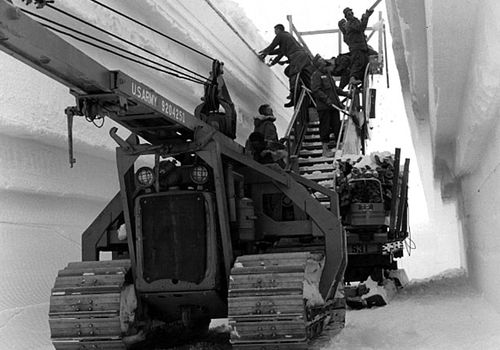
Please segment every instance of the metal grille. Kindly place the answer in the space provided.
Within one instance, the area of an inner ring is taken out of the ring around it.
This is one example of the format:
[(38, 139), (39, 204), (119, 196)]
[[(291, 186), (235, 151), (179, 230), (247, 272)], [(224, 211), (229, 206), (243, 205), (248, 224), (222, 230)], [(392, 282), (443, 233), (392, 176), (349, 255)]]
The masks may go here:
[(201, 193), (171, 194), (166, 193), (165, 195), (147, 197), (140, 200), (142, 226), (144, 279), (148, 282), (164, 279), (168, 279), (198, 283), (202, 281), (205, 275), (206, 267), (207, 234), (205, 206), (205, 199)]

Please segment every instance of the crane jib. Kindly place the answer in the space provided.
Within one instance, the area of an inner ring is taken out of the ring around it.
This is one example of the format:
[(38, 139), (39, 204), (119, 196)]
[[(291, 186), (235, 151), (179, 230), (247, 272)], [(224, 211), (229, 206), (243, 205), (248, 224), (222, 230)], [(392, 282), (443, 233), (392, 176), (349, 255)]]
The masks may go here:
[(114, 85), (117, 90), (121, 93), (141, 104), (151, 107), (162, 114), (173, 122), (181, 124), (191, 129), (200, 124), (200, 121), (191, 114), (181, 107), (162, 96), (144, 84), (137, 81), (122, 72), (113, 72), (115, 84)]

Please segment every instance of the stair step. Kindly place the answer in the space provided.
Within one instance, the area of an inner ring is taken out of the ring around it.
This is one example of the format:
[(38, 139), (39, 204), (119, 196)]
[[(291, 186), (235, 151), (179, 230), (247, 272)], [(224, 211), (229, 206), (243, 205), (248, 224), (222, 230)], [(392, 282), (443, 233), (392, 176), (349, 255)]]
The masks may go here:
[(313, 157), (313, 156), (304, 157), (300, 157), (299, 160), (299, 165), (312, 164), (320, 164), (328, 162), (332, 163), (333, 162), (333, 158), (327, 157), (323, 157), (320, 153), (320, 156)]
[(310, 142), (312, 141), (307, 141), (302, 143), (302, 148), (300, 149), (322, 149), (322, 144), (320, 141)]
[(334, 167), (331, 162), (326, 162), (324, 163), (319, 163), (309, 166), (301, 166), (299, 169), (301, 174), (304, 173), (318, 171), (334, 171)]
[(304, 140), (307, 141), (316, 140), (320, 140), (320, 135), (318, 134), (307, 134), (304, 136)]
[(319, 136), (319, 127), (308, 127), (306, 130), (306, 134), (318, 134)]
[(306, 149), (301, 149), (299, 153), (299, 156), (321, 156), (322, 154), (322, 149), (310, 149), (312, 150)]
[(323, 180), (332, 179), (335, 177), (334, 173), (330, 173), (314, 172), (316, 173), (308, 174), (303, 174), (302, 176), (310, 180), (317, 181)]

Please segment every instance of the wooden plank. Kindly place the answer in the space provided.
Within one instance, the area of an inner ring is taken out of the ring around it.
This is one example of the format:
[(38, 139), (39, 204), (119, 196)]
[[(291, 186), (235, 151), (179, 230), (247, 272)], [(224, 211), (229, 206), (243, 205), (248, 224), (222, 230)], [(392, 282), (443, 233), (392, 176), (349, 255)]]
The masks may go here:
[(280, 267), (289, 266), (294, 266), (305, 265), (307, 259), (292, 259), (294, 258), (286, 259), (269, 259), (265, 258), (259, 260), (241, 261), (237, 259), (237, 263), (241, 264), (243, 267), (262, 266), (282, 266)]
[(108, 294), (96, 294), (76, 295), (72, 295), (50, 296), (50, 308), (49, 310), (50, 314), (76, 312), (86, 312), (90, 311), (97, 312), (118, 312), (120, 309), (120, 293), (112, 293)]
[(231, 270), (231, 274), (237, 275), (254, 274), (262, 275), (265, 274), (289, 274), (299, 272), (304, 272), (304, 265), (303, 263), (299, 265), (291, 265), (293, 264), (282, 266), (276, 265), (266, 266), (258, 265), (260, 266), (255, 266), (235, 267)]
[(407, 187), (409, 175), (409, 166), (410, 160), (406, 158), (404, 166), (402, 183), (400, 188), (399, 203), (397, 211), (397, 221), (395, 229), (396, 237), (401, 233), (402, 223), (405, 212), (405, 206), (407, 202)]
[(332, 163), (320, 163), (310, 166), (304, 166), (300, 167), (300, 174), (310, 173), (316, 171), (332, 171), (334, 170), (333, 165)]
[(297, 273), (285, 273), (281, 274), (277, 273), (265, 274), (237, 275), (232, 275), (229, 288), (231, 291), (235, 291), (239, 289), (266, 289), (270, 288), (279, 289), (297, 289), (302, 292), (304, 276), (304, 271)]
[(304, 136), (304, 140), (310, 141), (315, 140), (320, 140), (320, 135), (318, 134), (307, 134)]
[(299, 289), (298, 286), (292, 286), (294, 287), (289, 289), (285, 288), (266, 288), (258, 289), (252, 288), (246, 289), (240, 288), (242, 289), (235, 289), (229, 290), (228, 296), (232, 298), (243, 297), (248, 297), (252, 296), (255, 297), (268, 296), (299, 295), (303, 295), (303, 290)]
[(121, 290), (122, 286), (112, 285), (105, 285), (107, 286), (89, 287), (69, 287), (53, 288), (51, 292), (52, 296), (63, 295), (77, 294), (100, 293), (112, 293)]
[(116, 316), (117, 317), (105, 318), (53, 318), (49, 319), (52, 338), (69, 338), (98, 337), (103, 337), (107, 336), (116, 337), (121, 334), (120, 317)]
[(86, 267), (67, 269), (60, 270), (58, 273), (58, 277), (78, 276), (89, 275), (115, 275), (126, 274), (128, 268), (120, 266), (114, 267), (99, 267), (101, 268)]
[(99, 339), (91, 341), (81, 341), (68, 339), (66, 340), (54, 340), (53, 344), (56, 350), (126, 350), (125, 344), (120, 340), (107, 340)]
[(238, 342), (251, 341), (259, 340), (260, 341), (267, 339), (276, 341), (280, 341), (284, 340), (288, 341), (297, 340), (306, 340), (307, 335), (306, 332), (306, 327), (303, 320), (295, 320), (293, 321), (258, 322), (237, 322), (231, 323), (232, 328), (237, 332), (239, 336), (237, 339)]
[(237, 257), (236, 262), (241, 263), (245, 266), (257, 266), (251, 264), (256, 262), (260, 264), (271, 265), (278, 265), (282, 266), (288, 262), (294, 265), (298, 265), (296, 262), (302, 261), (305, 265), (305, 263), (310, 254), (309, 252), (294, 252), (292, 253), (284, 253), (268, 254), (250, 255), (246, 255)]
[(228, 314), (232, 316), (245, 315), (273, 315), (278, 314), (282, 315), (289, 314), (299, 314), (304, 312), (304, 303), (302, 294), (298, 294), (296, 295), (248, 297), (243, 297), (229, 298), (228, 309)]
[(394, 233), (396, 223), (397, 207), (398, 202), (399, 184), (400, 159), (400, 154), (401, 150), (397, 147), (395, 151), (394, 168), (392, 196), (390, 214), (390, 219), (389, 230), (391, 235), (395, 234)]
[(312, 181), (316, 181), (334, 179), (335, 177), (335, 173), (331, 172), (330, 173), (326, 173), (322, 172), (323, 173), (304, 174), (302, 176), (307, 179)]
[(82, 276), (58, 277), (52, 290), (52, 295), (73, 294), (86, 294), (111, 293), (121, 291), (124, 283), (124, 275), (110, 275), (108, 276)]
[(253, 315), (255, 314), (243, 315), (231, 316), (229, 319), (229, 324), (232, 324), (236, 322), (275, 322), (301, 320), (305, 320), (305, 313), (304, 312), (300, 313), (283, 314)]
[(259, 342), (255, 341), (249, 344), (241, 343), (234, 341), (232, 347), (233, 350), (292, 350), (305, 350), (309, 349), (308, 343), (307, 341), (293, 342), (294, 341), (288, 342), (271, 342), (267, 340), (263, 342)]
[(74, 262), (70, 262), (66, 268), (67, 269), (89, 268), (110, 267), (119, 266), (126, 267), (130, 267), (131, 264), (129, 259), (124, 259), (122, 260), (117, 260), (95, 261), (86, 261)]
[(91, 275), (89, 276), (71, 276), (57, 277), (53, 288), (58, 289), (63, 288), (70, 287), (68, 288), (83, 287), (101, 287), (105, 286), (116, 287), (121, 287), (124, 282), (124, 275)]
[(313, 156), (303, 157), (299, 158), (299, 163), (300, 165), (305, 164), (312, 164), (325, 163), (329, 162), (332, 163), (333, 161), (333, 159), (328, 157), (324, 157), (321, 155), (319, 156)]

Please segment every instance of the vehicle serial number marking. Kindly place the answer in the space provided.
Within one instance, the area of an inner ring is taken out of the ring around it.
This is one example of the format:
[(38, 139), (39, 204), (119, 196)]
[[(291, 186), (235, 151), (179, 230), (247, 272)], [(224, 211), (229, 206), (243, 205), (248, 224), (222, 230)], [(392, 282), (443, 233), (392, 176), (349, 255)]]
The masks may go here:
[(131, 94), (145, 103), (155, 108), (160, 110), (164, 115), (181, 123), (186, 123), (186, 116), (184, 110), (178, 106), (164, 98), (159, 95), (152, 90), (135, 81), (131, 81)]

